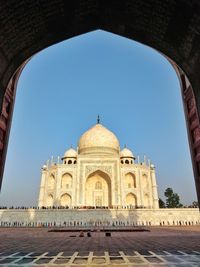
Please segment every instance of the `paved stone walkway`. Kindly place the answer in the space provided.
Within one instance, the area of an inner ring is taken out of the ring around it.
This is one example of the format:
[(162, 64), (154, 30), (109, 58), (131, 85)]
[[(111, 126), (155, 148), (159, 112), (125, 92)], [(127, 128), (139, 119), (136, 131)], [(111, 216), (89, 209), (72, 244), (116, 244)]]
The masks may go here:
[(58, 266), (83, 267), (90, 266), (97, 267), (101, 266), (130, 267), (136, 266), (145, 267), (153, 267), (158, 266), (173, 267), (177, 266), (194, 267), (200, 266), (200, 253), (194, 251), (190, 254), (188, 254), (178, 251), (174, 254), (166, 252), (162, 252), (156, 253), (149, 251), (148, 255), (141, 254), (136, 251), (129, 251), (129, 253), (122, 251), (113, 253), (105, 252), (100, 256), (93, 252), (89, 252), (83, 256), (80, 252), (68, 253), (61, 252), (56, 255), (49, 254), (48, 252), (40, 254), (35, 253), (31, 253), (27, 254), (20, 252), (9, 255), (0, 255), (0, 266), (8, 267), (21, 266)]
[(158, 227), (150, 228), (150, 232), (113, 232), (111, 237), (105, 237), (105, 234), (101, 232), (93, 232), (91, 237), (79, 237), (79, 233), (64, 232), (60, 233), (48, 232), (48, 229), (40, 228), (0, 228), (0, 266), (8, 267), (15, 266), (92, 266), (127, 266), (125, 267), (139, 266), (196, 266), (200, 267), (200, 225), (193, 227)]

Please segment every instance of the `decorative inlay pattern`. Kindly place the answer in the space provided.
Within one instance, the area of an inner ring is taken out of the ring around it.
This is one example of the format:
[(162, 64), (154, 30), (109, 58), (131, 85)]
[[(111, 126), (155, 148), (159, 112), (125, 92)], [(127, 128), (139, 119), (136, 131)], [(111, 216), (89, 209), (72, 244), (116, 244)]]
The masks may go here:
[(87, 176), (92, 173), (98, 170), (102, 171), (110, 175), (112, 175), (112, 170), (111, 166), (94, 165), (91, 166), (89, 165), (88, 164), (85, 168), (85, 172), (86, 176)]

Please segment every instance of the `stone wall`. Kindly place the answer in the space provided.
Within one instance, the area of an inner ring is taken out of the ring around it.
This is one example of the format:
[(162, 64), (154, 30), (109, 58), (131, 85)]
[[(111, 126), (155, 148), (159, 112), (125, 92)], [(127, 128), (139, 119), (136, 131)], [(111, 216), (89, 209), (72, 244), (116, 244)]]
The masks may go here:
[(200, 216), (199, 209), (195, 208), (185, 208), (183, 209), (155, 209), (157, 210), (149, 209), (101, 209), (52, 209), (4, 209), (0, 210), (0, 226), (48, 226), (118, 226), (147, 225), (193, 225), (200, 224)]

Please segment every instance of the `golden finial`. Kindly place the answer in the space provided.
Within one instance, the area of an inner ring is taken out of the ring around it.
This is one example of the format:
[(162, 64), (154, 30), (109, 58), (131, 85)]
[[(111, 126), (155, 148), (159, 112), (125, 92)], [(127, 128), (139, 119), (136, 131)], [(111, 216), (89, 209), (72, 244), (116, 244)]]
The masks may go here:
[(97, 124), (100, 124), (100, 116), (98, 114), (97, 119)]

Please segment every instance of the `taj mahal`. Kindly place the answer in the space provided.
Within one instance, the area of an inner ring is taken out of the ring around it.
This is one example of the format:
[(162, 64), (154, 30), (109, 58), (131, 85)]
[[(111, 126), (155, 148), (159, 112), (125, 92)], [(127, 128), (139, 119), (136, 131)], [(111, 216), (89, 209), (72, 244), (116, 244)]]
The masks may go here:
[(76, 149), (71, 147), (64, 153), (63, 157), (58, 157), (56, 161), (53, 158), (45, 164), (42, 168), (41, 180), (39, 192), (38, 207), (25, 209), (0, 209), (0, 227), (18, 225), (25, 227), (29, 226), (34, 227), (42, 226), (67, 227), (122, 227), (164, 225), (195, 225), (200, 224), (200, 214), (198, 208), (159, 208), (159, 202), (156, 179), (155, 167), (145, 156), (143, 160), (135, 157), (132, 151), (126, 147), (120, 149), (119, 141), (115, 134), (100, 123), (99, 116), (96, 124), (84, 133), (80, 138)]
[(125, 206), (134, 208), (138, 207), (154, 209), (158, 209), (158, 197), (155, 170), (154, 165), (146, 162), (135, 161), (136, 159), (132, 151), (125, 147), (121, 151), (119, 142), (115, 134), (102, 125), (98, 119), (97, 123), (83, 134), (80, 138), (76, 150), (71, 148), (66, 151), (61, 160), (56, 163), (53, 162), (42, 167), (42, 173), (38, 207), (64, 206), (73, 207), (71, 206), (94, 207), (106, 207)]

